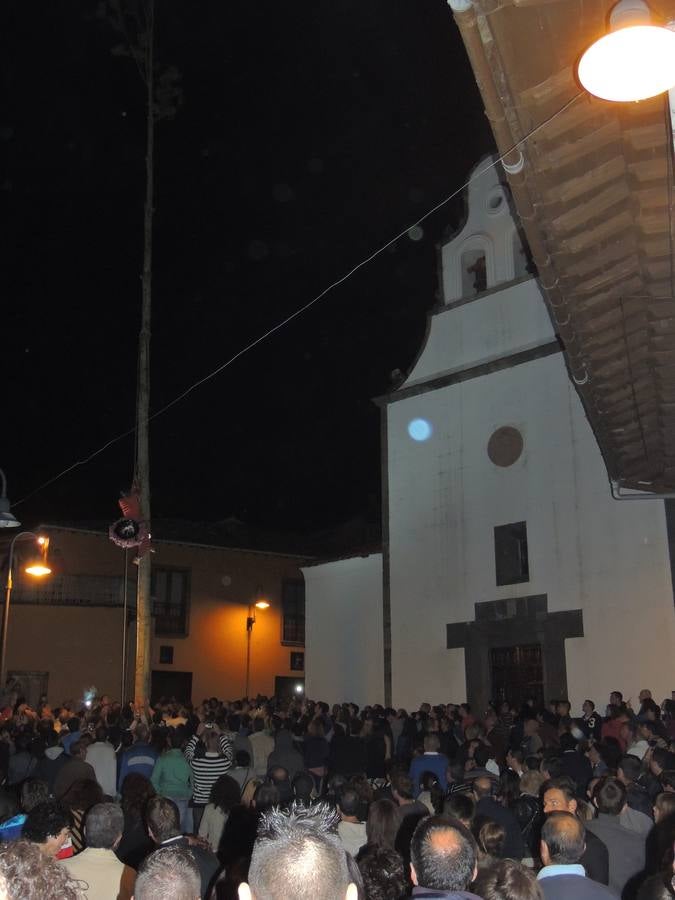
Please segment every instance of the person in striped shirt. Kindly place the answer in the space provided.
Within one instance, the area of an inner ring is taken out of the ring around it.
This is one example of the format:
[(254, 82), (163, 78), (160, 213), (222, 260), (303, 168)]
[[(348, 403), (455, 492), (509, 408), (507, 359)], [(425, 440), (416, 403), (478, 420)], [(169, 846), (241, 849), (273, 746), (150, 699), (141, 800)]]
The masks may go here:
[(193, 777), (193, 794), (192, 801), (194, 830), (197, 834), (205, 807), (209, 801), (213, 785), (221, 775), (226, 774), (233, 766), (234, 756), (232, 744), (225, 735), (221, 734), (215, 725), (201, 723), (197, 730), (186, 746), (184, 752), (185, 757), (191, 768)]

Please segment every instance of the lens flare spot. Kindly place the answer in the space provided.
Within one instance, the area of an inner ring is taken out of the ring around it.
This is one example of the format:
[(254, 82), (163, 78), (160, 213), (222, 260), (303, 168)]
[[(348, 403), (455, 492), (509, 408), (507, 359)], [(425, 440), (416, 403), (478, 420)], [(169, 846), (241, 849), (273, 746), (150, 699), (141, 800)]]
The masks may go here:
[(408, 425), (408, 434), (414, 441), (423, 442), (429, 439), (433, 433), (433, 429), (431, 425), (426, 419), (421, 418), (417, 418), (410, 421)]

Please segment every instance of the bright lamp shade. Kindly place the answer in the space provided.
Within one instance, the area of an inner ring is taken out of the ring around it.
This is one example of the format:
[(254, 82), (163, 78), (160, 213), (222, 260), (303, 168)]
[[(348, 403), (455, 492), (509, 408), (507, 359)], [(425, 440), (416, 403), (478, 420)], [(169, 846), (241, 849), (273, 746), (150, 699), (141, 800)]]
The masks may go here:
[(610, 101), (637, 101), (650, 98), (666, 91), (675, 86), (675, 32), (662, 27), (646, 25), (621, 28), (608, 34), (597, 41), (583, 54), (578, 67), (578, 77), (583, 87), (592, 95)]

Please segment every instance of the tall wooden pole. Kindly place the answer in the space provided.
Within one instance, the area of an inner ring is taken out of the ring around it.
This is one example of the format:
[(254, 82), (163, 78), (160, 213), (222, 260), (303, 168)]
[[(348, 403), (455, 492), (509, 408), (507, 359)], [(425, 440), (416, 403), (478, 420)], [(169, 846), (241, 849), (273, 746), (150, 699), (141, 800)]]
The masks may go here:
[[(147, 523), (151, 521), (149, 437), (150, 393), (150, 351), (151, 329), (153, 208), (154, 198), (154, 172), (153, 168), (155, 115), (154, 100), (154, 0), (148, 0), (145, 57), (145, 77), (147, 92), (146, 135), (146, 189), (144, 211), (144, 249), (142, 279), (142, 307), (138, 354), (138, 376), (136, 422), (136, 480), (139, 487), (142, 513)], [(151, 586), (151, 555), (148, 551), (140, 559), (138, 570), (137, 601), (137, 628), (135, 682), (135, 702), (140, 703), (150, 700)]]

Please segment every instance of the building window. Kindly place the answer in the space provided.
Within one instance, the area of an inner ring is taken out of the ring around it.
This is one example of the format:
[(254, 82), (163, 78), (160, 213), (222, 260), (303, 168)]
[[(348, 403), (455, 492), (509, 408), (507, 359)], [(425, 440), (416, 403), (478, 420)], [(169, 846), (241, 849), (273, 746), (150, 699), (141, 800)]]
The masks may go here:
[(190, 570), (152, 568), (152, 578), (151, 593), (153, 614), (155, 618), (155, 634), (162, 635), (186, 636), (188, 632), (188, 613), (190, 582)]
[(290, 653), (290, 671), (304, 671), (304, 652), (295, 651)]
[(160, 664), (173, 664), (174, 652), (174, 647), (170, 645), (160, 645), (159, 652), (159, 660)]
[(494, 535), (496, 572), (496, 582), (497, 586), (515, 584), (529, 581), (529, 569), (527, 539), (526, 522), (520, 522), (494, 527)]
[(305, 646), (305, 588), (304, 581), (298, 580), (283, 581), (282, 590), (282, 644)]

